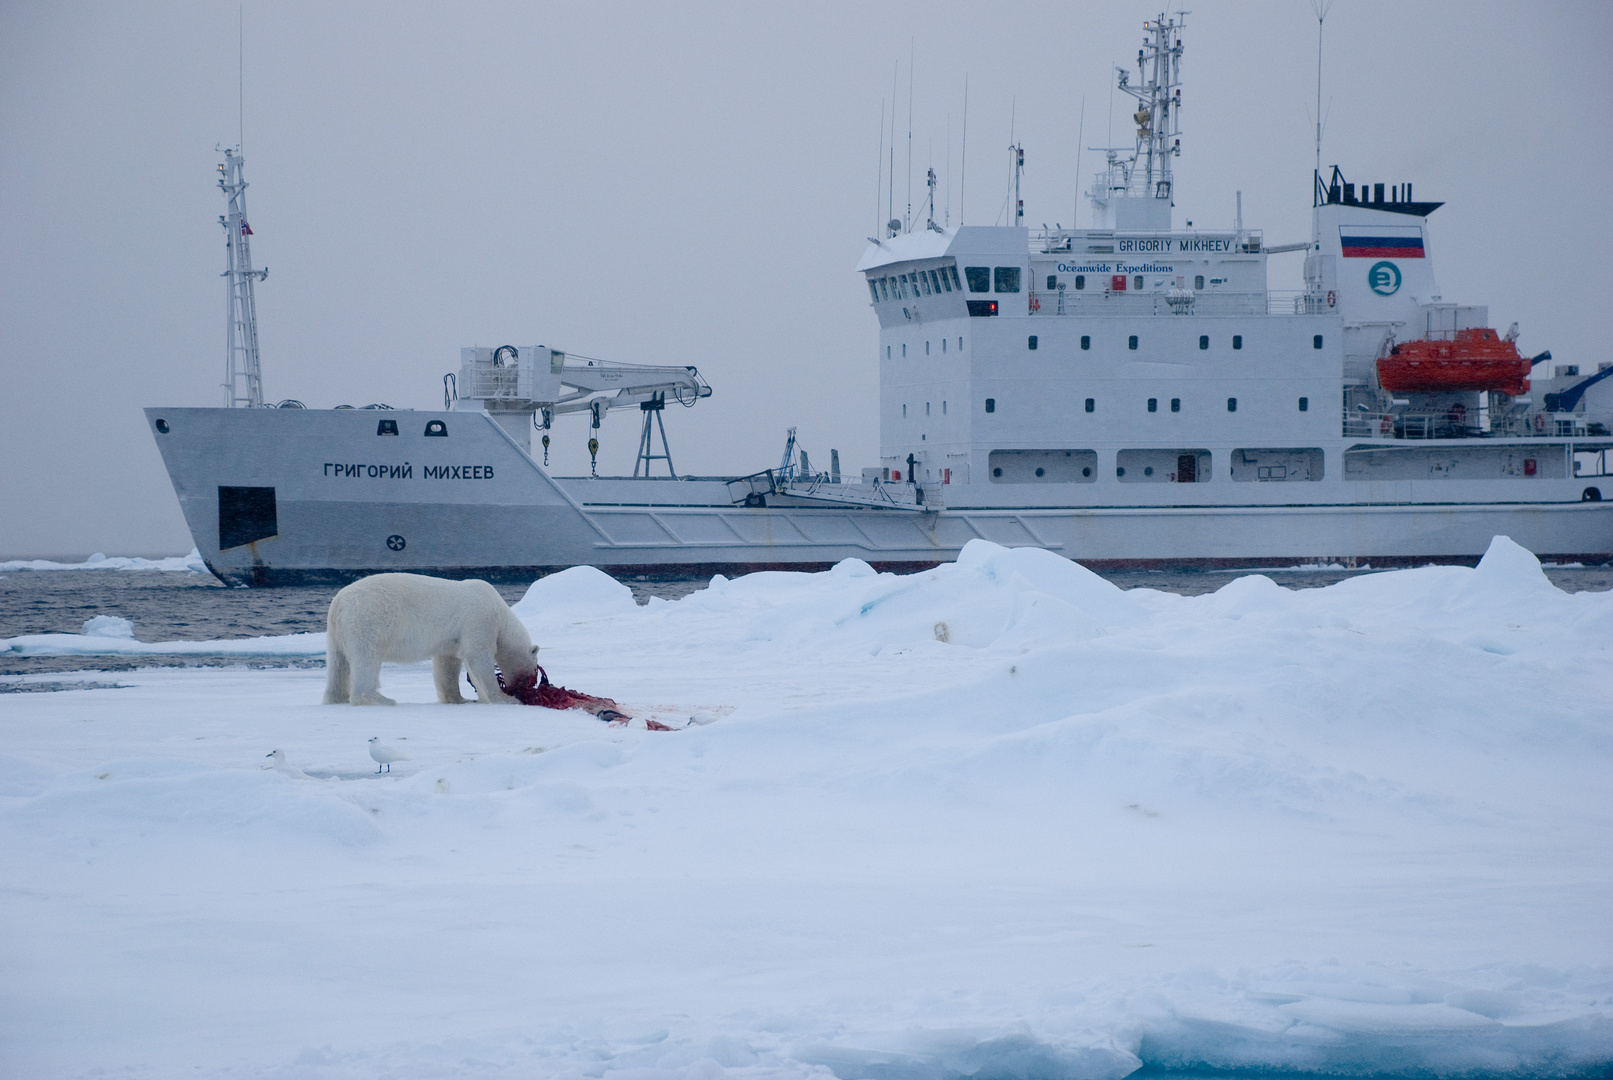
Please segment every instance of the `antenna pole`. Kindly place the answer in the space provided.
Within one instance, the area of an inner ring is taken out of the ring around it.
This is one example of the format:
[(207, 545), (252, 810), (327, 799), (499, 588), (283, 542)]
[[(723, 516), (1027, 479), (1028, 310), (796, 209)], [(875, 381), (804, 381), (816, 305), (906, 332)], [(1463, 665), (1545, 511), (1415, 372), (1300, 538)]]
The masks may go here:
[(1333, 0), (1312, 0), (1312, 6), (1318, 20), (1318, 49), (1315, 128), (1315, 169), (1313, 183), (1313, 206), (1318, 202), (1316, 192), (1320, 178), (1322, 123), (1321, 106), (1323, 59), (1323, 25)]
[(966, 72), (963, 115), (963, 123), (960, 168), (960, 229), (964, 221), (966, 168), (967, 154), (967, 135), (968, 73)]
[(1079, 216), (1080, 186), (1082, 174), (1081, 169), (1081, 158), (1084, 145), (1084, 118), (1085, 96), (1083, 94), (1080, 117), (1080, 123), (1078, 137), (1078, 147), (1075, 190), (1075, 204), (1072, 210), (1072, 229), (1076, 228)]
[(904, 231), (910, 231), (912, 222), (912, 130), (913, 108), (913, 63), (916, 47), (914, 40), (910, 38), (910, 67), (909, 110), (907, 138), (907, 200), (906, 211), (904, 215)]
[[(887, 174), (887, 209), (893, 216), (894, 210), (894, 133), (895, 117), (898, 89), (899, 61), (893, 65), (893, 86), (890, 109), (890, 128), (892, 139), (889, 149), (889, 168)], [(885, 235), (889, 231), (888, 226), (882, 229), (881, 235)]]
[(247, 185), (243, 176), (243, 161), (238, 148), (224, 150), (225, 162), (219, 166), (219, 185), (226, 199), (228, 214), (219, 218), (226, 235), (227, 266), (223, 275), (227, 280), (227, 320), (226, 407), (260, 407), (263, 403), (253, 284), (266, 278), (267, 269), (252, 270), (248, 238), (253, 234), (247, 220), (244, 195)]
[(238, 148), (244, 153), (244, 3), (238, 6)]
[(885, 103), (882, 98), (880, 113), (880, 125), (879, 148), (876, 166), (876, 226), (873, 236), (882, 236), (884, 219), (882, 214), (881, 195), (878, 188), (882, 186), (878, 181), (884, 179), (883, 174), (885, 157), (884, 146)]

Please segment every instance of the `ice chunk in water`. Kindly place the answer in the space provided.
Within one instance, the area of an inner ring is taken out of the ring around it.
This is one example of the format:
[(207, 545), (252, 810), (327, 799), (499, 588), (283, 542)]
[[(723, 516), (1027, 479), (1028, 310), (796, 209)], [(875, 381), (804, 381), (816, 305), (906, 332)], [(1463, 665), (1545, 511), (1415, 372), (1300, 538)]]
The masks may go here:
[(86, 636), (130, 639), (134, 639), (134, 629), (131, 620), (115, 616), (98, 615), (83, 623), (82, 634)]

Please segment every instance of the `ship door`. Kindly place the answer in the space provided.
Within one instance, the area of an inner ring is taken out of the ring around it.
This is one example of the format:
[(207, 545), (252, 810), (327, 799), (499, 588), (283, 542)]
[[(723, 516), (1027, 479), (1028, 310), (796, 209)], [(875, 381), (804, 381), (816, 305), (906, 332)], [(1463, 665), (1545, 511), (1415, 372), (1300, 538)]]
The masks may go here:
[(1176, 472), (1176, 480), (1180, 483), (1197, 483), (1196, 472), (1197, 456), (1193, 454), (1178, 455), (1178, 464)]

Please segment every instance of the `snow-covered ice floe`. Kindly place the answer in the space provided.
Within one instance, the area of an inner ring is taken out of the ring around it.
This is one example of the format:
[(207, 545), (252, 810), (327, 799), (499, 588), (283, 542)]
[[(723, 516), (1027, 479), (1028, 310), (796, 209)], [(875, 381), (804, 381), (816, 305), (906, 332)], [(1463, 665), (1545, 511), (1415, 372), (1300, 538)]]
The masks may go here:
[(209, 573), (197, 549), (193, 548), (188, 555), (151, 559), (139, 557), (109, 557), (103, 553), (93, 554), (83, 563), (66, 563), (47, 560), (14, 560), (0, 561), (0, 572), (25, 571), (121, 570), (126, 571), (155, 571)]
[[(0, 759), (0, 1061), (10, 1075), (366, 1077), (482, 1075), (628, 1077), (1121, 1077), (1139, 1068), (1435, 1077), (1601, 1075), (1613, 1060), (1613, 709), (1613, 595), (1557, 591), (1528, 552), (1498, 537), (1481, 565), (1386, 572), (1300, 592), (1248, 575), (1200, 598), (1117, 588), (1054, 554), (971, 543), (957, 563), (898, 578), (850, 561), (822, 574), (755, 574), (644, 608), (597, 570), (575, 569), (538, 581), (517, 606), (557, 681), (670, 714), (719, 719), (672, 733), (606, 726), (579, 712), (435, 705), (429, 665), (389, 667), (383, 679), (399, 708), (322, 707), (320, 670), (154, 669), (118, 674), (125, 688), (7, 696)], [(375, 735), (409, 756), (377, 778), (366, 744)]]

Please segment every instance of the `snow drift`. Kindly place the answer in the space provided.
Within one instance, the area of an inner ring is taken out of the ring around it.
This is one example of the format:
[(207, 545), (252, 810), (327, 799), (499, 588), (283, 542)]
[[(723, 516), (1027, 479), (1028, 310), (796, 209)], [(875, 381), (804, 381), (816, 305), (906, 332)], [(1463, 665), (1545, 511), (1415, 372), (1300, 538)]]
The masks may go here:
[[(1499, 537), (1478, 568), (1429, 567), (1292, 592), (1254, 575), (1197, 598), (1118, 588), (1049, 552), (972, 543), (955, 564), (899, 578), (850, 561), (822, 574), (755, 574), (640, 608), (621, 584), (584, 567), (537, 581), (517, 606), (555, 677), (633, 703), (716, 721), (669, 734), (607, 727), (580, 713), (434, 706), (428, 665), (388, 673), (404, 705), (391, 711), (319, 707), (320, 671), (151, 670), (121, 676), (132, 688), (17, 696), (6, 703), (8, 737), (0, 766), (3, 921), (0, 1056), (18, 1074), (130, 1067), (135, 1075), (253, 1073), (317, 1077), (491, 1074), (578, 1076), (1117, 1077), (1142, 1067), (1432, 1076), (1594, 1074), (1613, 1061), (1613, 892), (1608, 673), (1613, 670), (1613, 595), (1559, 592), (1529, 553)], [(413, 759), (375, 780), (363, 744), (376, 734)], [(278, 747), (296, 769), (264, 770), (263, 754)]]

